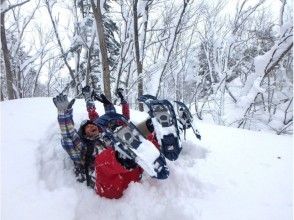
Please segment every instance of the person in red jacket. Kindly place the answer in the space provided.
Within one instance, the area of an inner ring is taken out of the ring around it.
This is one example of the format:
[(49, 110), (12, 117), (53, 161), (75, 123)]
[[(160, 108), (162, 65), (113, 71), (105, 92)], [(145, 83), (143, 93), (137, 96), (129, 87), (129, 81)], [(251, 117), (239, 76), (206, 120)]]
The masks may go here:
[[(128, 184), (133, 181), (136, 182), (140, 180), (143, 170), (138, 166), (134, 160), (128, 159), (116, 151), (114, 151), (112, 147), (107, 147), (103, 152), (96, 156), (95, 162), (96, 178), (96, 190), (98, 194), (109, 198), (115, 196), (114, 198), (118, 198), (122, 196), (123, 190), (127, 188)], [(108, 121), (108, 114), (115, 113), (115, 109), (113, 105), (103, 94), (99, 96), (91, 91), (90, 87), (83, 88), (83, 93), (86, 103), (88, 114), (90, 121), (95, 123), (99, 125), (106, 126), (103, 123), (104, 120)], [(116, 94), (120, 99), (122, 107), (122, 113), (124, 117), (128, 120), (130, 119), (129, 105), (122, 94), (122, 90), (118, 88)], [(146, 126), (148, 130), (147, 140), (151, 141), (159, 150), (159, 145), (154, 134), (154, 130), (152, 125), (153, 124), (149, 125), (147, 120)], [(100, 117), (96, 110), (95, 105), (91, 97), (93, 97), (104, 104), (105, 114)], [(164, 174), (162, 176), (156, 178), (163, 179), (168, 177), (168, 173), (162, 172)], [(114, 128), (123, 124), (121, 121), (116, 121)]]
[[(140, 181), (143, 171), (134, 160), (126, 158), (118, 152), (106, 141), (102, 139), (102, 129), (101, 125), (94, 122), (98, 119), (102, 119), (108, 114), (102, 115), (100, 118), (96, 110), (89, 87), (83, 88), (83, 92), (86, 102), (89, 119), (82, 122), (78, 132), (74, 127), (72, 112), (72, 107), (74, 103), (74, 99), (69, 102), (66, 95), (60, 95), (54, 98), (53, 101), (58, 110), (58, 121), (60, 126), (62, 138), (61, 141), (63, 147), (67, 152), (74, 163), (76, 176), (78, 181), (82, 182), (86, 181), (87, 185), (95, 189), (98, 195), (108, 198), (119, 198), (123, 195), (123, 191), (128, 187), (129, 183)], [(105, 113), (115, 112), (113, 104), (109, 102), (103, 94), (95, 98), (104, 104)], [(129, 118), (129, 108), (128, 104), (120, 93), (123, 115), (127, 118)], [(167, 174), (165, 178), (168, 176), (168, 171)]]
[[(114, 150), (112, 146), (106, 146), (100, 153), (95, 156), (95, 169), (96, 173), (95, 188), (96, 192), (101, 196), (108, 198), (119, 198), (123, 195), (123, 191), (127, 188), (130, 182), (138, 182), (141, 178), (143, 171), (143, 169), (138, 166), (135, 161), (124, 157), (124, 156)], [(96, 111), (96, 107), (92, 99), (93, 95), (95, 99), (103, 103), (106, 114), (101, 117), (106, 115), (111, 112), (115, 112), (114, 106), (103, 94), (99, 96), (91, 91), (90, 87), (87, 86), (83, 88), (82, 92), (85, 99), (88, 113), (89, 119), (80, 129), (82, 130), (86, 129), (85, 125), (94, 123), (99, 119), (99, 115)], [(124, 98), (120, 90), (118, 90), (117, 95), (121, 98), (122, 112), (123, 116), (127, 119), (131, 118), (130, 117), (129, 105)], [(116, 124), (121, 125), (121, 121), (117, 121)]]

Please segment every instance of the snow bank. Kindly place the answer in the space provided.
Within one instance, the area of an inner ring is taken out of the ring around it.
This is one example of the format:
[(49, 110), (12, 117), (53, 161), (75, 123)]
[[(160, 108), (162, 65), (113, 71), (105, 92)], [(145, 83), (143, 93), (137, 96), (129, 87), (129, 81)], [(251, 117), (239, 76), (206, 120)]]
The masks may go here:
[[(2, 184), (1, 189), (2, 217), (9, 220), (60, 219), (66, 220), (77, 219), (89, 220), (94, 219), (222, 219), (292, 219), (292, 137), (281, 136), (202, 124), (197, 125), (204, 140), (199, 143), (190, 130), (187, 134), (187, 140), (183, 142), (183, 150), (178, 161), (167, 163), (170, 168), (170, 177), (163, 181), (156, 180), (144, 175), (141, 183), (133, 183), (125, 192), (123, 197), (118, 200), (111, 200), (99, 197), (90, 189), (83, 185), (76, 182), (73, 176), (71, 162), (61, 147), (57, 120), (57, 112), (50, 98), (35, 98), (1, 102), (1, 166)], [(77, 125), (87, 117), (83, 100), (77, 100), (74, 106), (74, 119)], [(131, 117), (134, 121), (139, 122), (146, 117), (146, 113), (131, 112)], [(102, 105), (97, 105), (99, 113), (103, 113)]]

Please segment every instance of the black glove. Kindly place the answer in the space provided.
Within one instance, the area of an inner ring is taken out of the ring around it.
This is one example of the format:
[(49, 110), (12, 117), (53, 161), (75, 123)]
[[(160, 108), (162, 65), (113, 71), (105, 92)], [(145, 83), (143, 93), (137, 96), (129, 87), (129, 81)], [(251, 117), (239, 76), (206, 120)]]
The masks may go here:
[(99, 95), (95, 93), (93, 93), (93, 96), (95, 100), (99, 101), (105, 105), (107, 105), (111, 104), (112, 106), (112, 103), (108, 100), (104, 94), (101, 94)]
[(92, 94), (91, 89), (89, 85), (88, 85), (82, 88), (82, 94), (86, 102), (91, 101), (92, 101)]
[(53, 97), (53, 101), (55, 105), (59, 112), (60, 111), (64, 111), (72, 108), (73, 105), (75, 101), (75, 99), (72, 99), (69, 103), (67, 95), (60, 94), (58, 95), (54, 98)]
[(122, 94), (124, 90), (122, 88), (118, 88), (116, 91), (116, 95), (122, 100), (120, 101), (124, 101), (125, 100), (123, 94)]

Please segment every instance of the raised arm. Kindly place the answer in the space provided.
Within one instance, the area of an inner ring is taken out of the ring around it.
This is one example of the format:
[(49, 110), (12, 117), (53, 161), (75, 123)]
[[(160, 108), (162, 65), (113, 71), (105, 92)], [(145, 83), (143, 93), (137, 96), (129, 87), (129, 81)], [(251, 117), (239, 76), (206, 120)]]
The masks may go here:
[(96, 109), (94, 101), (92, 99), (92, 93), (90, 87), (91, 86), (86, 86), (82, 88), (82, 93), (86, 102), (86, 106), (88, 114), (89, 120), (93, 121), (99, 117), (99, 115), (96, 111)]
[(72, 114), (73, 110), (72, 107), (75, 101), (75, 99), (74, 99), (69, 102), (67, 96), (61, 94), (52, 99), (58, 111), (58, 121), (61, 133), (62, 138), (61, 141), (62, 146), (66, 151), (75, 164), (81, 164), (83, 163), (83, 159), (81, 158), (82, 144), (79, 136), (78, 133), (74, 127), (73, 115)]
[(110, 113), (116, 113), (116, 111), (113, 104), (108, 100), (104, 94), (101, 94), (99, 95), (95, 93), (93, 93), (94, 99), (102, 103), (103, 103), (105, 111), (105, 114)]
[(127, 101), (125, 99), (122, 93), (123, 93), (123, 89), (119, 88), (118, 88), (116, 92), (116, 94), (120, 99), (122, 107), (122, 113), (129, 121), (130, 117), (130, 114), (129, 105)]

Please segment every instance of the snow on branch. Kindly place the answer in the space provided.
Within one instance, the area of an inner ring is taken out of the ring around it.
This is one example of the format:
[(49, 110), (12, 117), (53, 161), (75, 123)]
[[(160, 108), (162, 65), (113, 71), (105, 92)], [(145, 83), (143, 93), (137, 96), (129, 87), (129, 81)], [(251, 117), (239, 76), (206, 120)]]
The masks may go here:
[(158, 83), (159, 83), (156, 93), (156, 97), (158, 97), (165, 74), (165, 72), (169, 63), (171, 56), (172, 53), (178, 36), (180, 32), (181, 27), (183, 18), (187, 7), (189, 2), (188, 0), (186, 1), (184, 1), (183, 7), (179, 18), (174, 32), (171, 45), (168, 51), (168, 54), (163, 68), (160, 74)]
[(283, 35), (282, 38), (277, 45), (276, 45), (268, 52), (263, 56), (271, 55), (268, 62), (266, 67), (264, 69), (265, 76), (270, 73), (273, 69), (278, 63), (287, 53), (292, 47), (293, 45), (293, 26), (287, 29)]
[(286, 28), (281, 28), (286, 31), (284, 31), (278, 41), (269, 51), (264, 54), (260, 56), (255, 57), (254, 62), (255, 68), (255, 72), (249, 76), (243, 89), (241, 92), (241, 99), (239, 103), (240, 106), (248, 105), (252, 103), (259, 92), (263, 93), (265, 90), (260, 87), (262, 83), (264, 78), (272, 71), (279, 62), (287, 53), (291, 49), (293, 45), (293, 26), (289, 26)]
[(3, 14), (16, 7), (24, 5), (24, 4), (29, 2), (31, 0), (27, 0), (25, 1), (17, 4), (11, 5), (5, 7), (7, 8), (3, 7), (2, 6), (5, 6), (5, 1), (1, 4), (1, 9), (0, 10), (1, 14)]
[[(249, 112), (256, 99), (258, 94), (262, 94), (266, 91), (261, 87), (264, 80), (268, 75), (277, 65), (282, 59), (291, 49), (293, 46), (293, 25), (286, 24), (281, 27), (281, 34), (278, 40), (275, 44), (269, 51), (262, 55), (255, 57), (254, 62), (255, 68), (255, 72), (250, 75), (249, 76), (243, 89), (241, 92), (241, 97), (237, 105), (245, 109), (244, 113), (243, 118), (246, 118), (247, 113)], [(239, 125), (243, 124), (241, 122)]]

